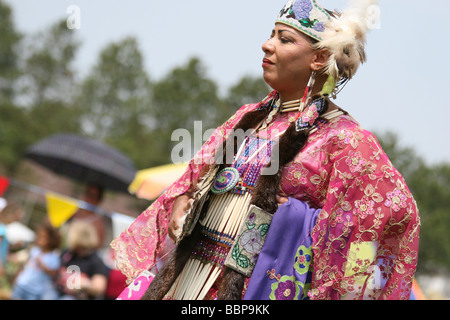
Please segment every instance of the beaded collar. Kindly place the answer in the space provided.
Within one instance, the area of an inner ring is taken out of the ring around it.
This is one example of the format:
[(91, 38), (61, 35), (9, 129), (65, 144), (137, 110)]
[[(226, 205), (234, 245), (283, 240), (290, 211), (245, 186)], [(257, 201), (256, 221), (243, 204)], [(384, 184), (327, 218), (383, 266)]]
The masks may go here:
[(311, 102), (309, 106), (303, 110), (300, 110), (301, 106), (301, 99), (293, 100), (287, 102), (281, 103), (280, 99), (276, 99), (272, 104), (272, 110), (262, 124), (258, 130), (262, 130), (268, 127), (277, 113), (283, 113), (298, 112), (297, 116), (292, 115), (289, 119), (290, 122), (296, 122), (296, 130), (300, 131), (313, 128), (314, 123), (319, 117), (330, 120), (344, 114), (340, 109), (334, 110), (326, 113), (322, 113), (328, 108), (328, 102), (325, 97), (319, 97)]

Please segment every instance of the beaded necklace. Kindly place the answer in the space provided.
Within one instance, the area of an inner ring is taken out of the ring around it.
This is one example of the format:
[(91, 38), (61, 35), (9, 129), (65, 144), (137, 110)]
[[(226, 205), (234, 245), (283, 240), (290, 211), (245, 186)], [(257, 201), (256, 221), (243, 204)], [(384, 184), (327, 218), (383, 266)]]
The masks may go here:
[(225, 168), (219, 172), (213, 184), (211, 191), (215, 194), (220, 194), (232, 191), (237, 194), (244, 194), (253, 188), (256, 184), (258, 178), (263, 167), (264, 167), (269, 163), (273, 146), (276, 142), (276, 139), (283, 133), (279, 133), (272, 137), (268, 137), (265, 139), (253, 134), (258, 130), (255, 129), (253, 133), (245, 138), (234, 158), (234, 160), (230, 167)]

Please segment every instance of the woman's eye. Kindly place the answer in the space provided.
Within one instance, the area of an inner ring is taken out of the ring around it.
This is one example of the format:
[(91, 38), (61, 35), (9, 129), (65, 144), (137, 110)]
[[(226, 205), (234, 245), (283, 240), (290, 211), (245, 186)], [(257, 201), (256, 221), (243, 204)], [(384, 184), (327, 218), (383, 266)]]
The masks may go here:
[(280, 38), (280, 42), (284, 44), (290, 43), (292, 41), (288, 40), (290, 39)]

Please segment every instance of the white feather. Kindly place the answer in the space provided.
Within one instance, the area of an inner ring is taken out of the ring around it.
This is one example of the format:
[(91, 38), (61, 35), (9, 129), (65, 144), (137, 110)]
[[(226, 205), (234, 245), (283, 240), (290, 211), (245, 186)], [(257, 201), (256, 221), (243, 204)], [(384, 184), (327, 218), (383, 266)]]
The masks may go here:
[(316, 44), (316, 48), (327, 48), (331, 55), (324, 73), (333, 75), (337, 80), (343, 77), (350, 79), (355, 73), (361, 63), (365, 62), (366, 58), (364, 47), (366, 40), (366, 35), (371, 26), (369, 19), (370, 19), (373, 12), (373, 7), (378, 5), (378, 0), (348, 0), (348, 7), (340, 14), (336, 14), (336, 18), (329, 22), (326, 26), (323, 36), (323, 40)]

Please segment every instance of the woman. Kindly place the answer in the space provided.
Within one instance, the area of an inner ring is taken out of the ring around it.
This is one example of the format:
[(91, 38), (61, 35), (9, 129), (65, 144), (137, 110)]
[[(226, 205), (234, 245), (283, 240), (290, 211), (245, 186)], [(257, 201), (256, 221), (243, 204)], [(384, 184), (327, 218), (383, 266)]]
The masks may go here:
[[(99, 239), (98, 244), (98, 249), (103, 248), (104, 245), (108, 243), (105, 239), (106, 238), (105, 217), (88, 209), (82, 209), (80, 208), (73, 216), (70, 220), (83, 219), (90, 222), (95, 228)], [(104, 197), (104, 188), (99, 185), (93, 184), (87, 184), (81, 198), (81, 200), (85, 202), (89, 205), (97, 206), (101, 205), (101, 203)]]
[(106, 290), (109, 271), (103, 262), (97, 254), (98, 242), (99, 242), (98, 235), (94, 226), (90, 223), (81, 219), (77, 219), (70, 223), (68, 232), (67, 241), (68, 249), (62, 252), (61, 257), (61, 268), (59, 273), (58, 286), (62, 300), (90, 300), (103, 299)]
[(243, 106), (223, 125), (216, 130), (190, 164), (187, 172), (136, 220), (112, 245), (116, 251), (119, 268), (131, 279), (152, 265), (167, 234), (178, 243), (177, 249), (153, 281), (144, 297), (150, 299), (301, 299), (408, 299), (417, 262), (419, 221), (416, 205), (400, 173), (394, 168), (374, 136), (359, 126), (355, 120), (329, 100), (329, 95), (335, 95), (340, 86), (352, 77), (360, 64), (365, 61), (364, 47), (368, 9), (375, 1), (355, 1), (342, 15), (324, 10), (313, 0), (288, 1), (280, 12), (270, 38), (264, 45), (264, 80), (275, 90), (260, 103)]

